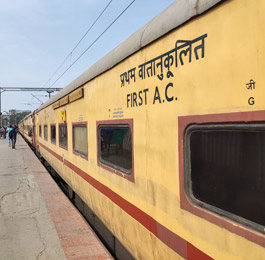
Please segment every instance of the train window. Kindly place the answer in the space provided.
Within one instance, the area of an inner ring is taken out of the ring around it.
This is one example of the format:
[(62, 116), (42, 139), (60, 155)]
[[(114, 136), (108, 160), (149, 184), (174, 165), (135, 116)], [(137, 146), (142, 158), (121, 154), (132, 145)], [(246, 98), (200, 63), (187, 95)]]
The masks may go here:
[(132, 172), (132, 142), (131, 131), (129, 125), (99, 125), (98, 130), (98, 147), (99, 161), (104, 164), (121, 172), (130, 175)]
[(234, 220), (253, 227), (262, 230), (265, 225), (265, 205), (264, 201), (265, 191), (265, 125), (253, 124), (230, 124), (228, 125), (196, 125), (190, 126), (186, 129), (184, 141), (185, 143), (185, 188), (191, 200), (201, 206), (211, 210), (218, 214), (231, 218)]
[(77, 124), (73, 124), (73, 148), (74, 152), (82, 155), (87, 156), (88, 152), (87, 137), (87, 126), (88, 125), (79, 123)]
[(65, 148), (69, 147), (68, 146), (67, 139), (67, 125), (65, 124), (60, 124), (59, 127), (59, 145)]
[(56, 125), (54, 124), (53, 123), (50, 127), (51, 135), (51, 142), (55, 144), (56, 144)]
[(48, 129), (47, 125), (44, 125), (44, 138), (47, 142), (48, 138)]
[(42, 137), (42, 128), (40, 124), (39, 127), (39, 137)]

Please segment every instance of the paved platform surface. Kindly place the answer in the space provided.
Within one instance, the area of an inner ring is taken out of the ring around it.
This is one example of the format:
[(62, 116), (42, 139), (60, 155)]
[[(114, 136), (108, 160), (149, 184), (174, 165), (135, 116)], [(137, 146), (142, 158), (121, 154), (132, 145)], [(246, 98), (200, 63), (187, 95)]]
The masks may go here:
[(49, 260), (62, 260), (66, 259), (75, 260), (106, 260), (113, 259), (94, 233), (82, 216), (63, 193), (19, 134), (15, 150), (9, 147), (7, 140), (0, 139), (0, 260)]

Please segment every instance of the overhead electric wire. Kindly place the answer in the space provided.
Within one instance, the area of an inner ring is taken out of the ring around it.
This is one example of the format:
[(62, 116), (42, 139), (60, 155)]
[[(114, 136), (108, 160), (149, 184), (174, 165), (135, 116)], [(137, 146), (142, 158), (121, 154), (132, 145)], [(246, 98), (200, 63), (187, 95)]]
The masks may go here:
[(90, 48), (95, 44), (108, 29), (119, 19), (135, 1), (136, 0), (134, 0), (119, 14), (105, 30), (90, 44), (78, 57), (62, 74), (56, 79), (50, 87), (54, 86), (57, 81), (74, 65)]
[(106, 10), (109, 6), (113, 0), (110, 0), (103, 10), (98, 16), (93, 23), (81, 38), (72, 50), (66, 57), (64, 60), (58, 67), (49, 79), (42, 87), (46, 86), (54, 76), (65, 63), (67, 60), (72, 54), (82, 41), (90, 31)]

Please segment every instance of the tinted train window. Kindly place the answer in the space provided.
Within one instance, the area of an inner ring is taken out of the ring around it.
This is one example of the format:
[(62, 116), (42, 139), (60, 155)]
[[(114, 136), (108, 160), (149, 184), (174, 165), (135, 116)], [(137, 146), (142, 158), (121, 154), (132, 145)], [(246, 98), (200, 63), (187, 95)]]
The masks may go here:
[(265, 205), (264, 201), (265, 193), (265, 125), (256, 125), (242, 124), (240, 125), (222, 125), (192, 126), (187, 129), (185, 139), (185, 178), (186, 190), (192, 199), (200, 205), (214, 211), (219, 214), (228, 216), (237, 221), (260, 228), (259, 225), (265, 225)]
[(51, 142), (56, 144), (56, 125), (52, 125), (50, 126), (51, 134)]
[(73, 125), (73, 146), (74, 152), (78, 153), (82, 155), (87, 156), (87, 150), (88, 152), (87, 143), (87, 126), (84, 124), (75, 124), (77, 125)]
[(99, 158), (100, 162), (120, 171), (127, 174), (131, 174), (132, 168), (132, 144), (131, 131), (129, 125), (100, 125), (98, 131), (99, 131), (98, 136), (99, 140), (98, 141), (99, 146), (98, 148), (99, 154)]
[(44, 125), (44, 138), (47, 142), (48, 138), (48, 129), (47, 125)]
[(42, 135), (42, 129), (40, 124), (39, 126), (39, 137), (43, 136)]
[(59, 125), (59, 145), (65, 148), (69, 147), (68, 146), (67, 139), (67, 126), (66, 124), (64, 125)]

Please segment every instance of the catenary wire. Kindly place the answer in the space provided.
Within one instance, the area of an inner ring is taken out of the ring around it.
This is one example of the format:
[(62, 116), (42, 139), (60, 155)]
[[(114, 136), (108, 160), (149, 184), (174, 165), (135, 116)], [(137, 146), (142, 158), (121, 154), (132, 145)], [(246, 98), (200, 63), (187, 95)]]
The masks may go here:
[(136, 0), (134, 0), (120, 13), (106, 29), (91, 43), (74, 61), (60, 76), (56, 79), (50, 87), (54, 86), (58, 81), (58, 80), (62, 78), (62, 77), (76, 62), (91, 48), (101, 37), (114, 23), (118, 20), (135, 1)]
[(72, 54), (82, 41), (90, 31), (106, 10), (109, 6), (113, 0), (110, 0), (103, 10), (98, 16), (93, 23), (88, 29), (78, 42), (68, 55), (66, 57), (64, 60), (58, 67), (55, 71), (50, 77), (49, 80), (41, 87), (45, 87), (51, 80), (54, 76), (60, 69), (65, 63), (67, 60)]

